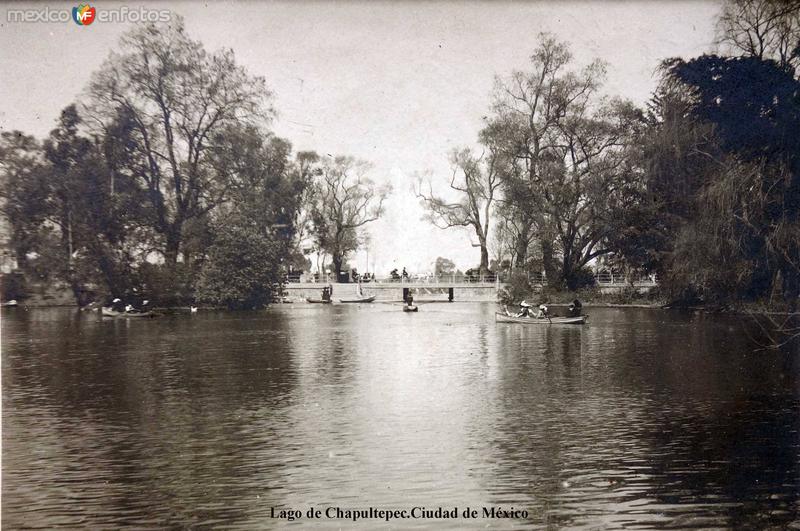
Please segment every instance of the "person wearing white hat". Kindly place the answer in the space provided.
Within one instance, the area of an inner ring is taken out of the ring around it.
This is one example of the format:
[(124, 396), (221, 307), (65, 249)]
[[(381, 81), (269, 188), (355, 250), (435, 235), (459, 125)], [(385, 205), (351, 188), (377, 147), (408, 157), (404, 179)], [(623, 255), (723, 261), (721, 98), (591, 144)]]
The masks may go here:
[(524, 300), (520, 304), (520, 312), (515, 316), (520, 317), (532, 317), (532, 306)]
[(118, 298), (114, 298), (112, 301), (111, 306), (112, 310), (116, 311), (117, 312), (121, 312), (125, 309), (122, 303), (122, 300)]
[(536, 316), (536, 317), (540, 319), (547, 318), (549, 317), (548, 310), (547, 306), (543, 304), (540, 304), (538, 310), (539, 308), (539, 311)]

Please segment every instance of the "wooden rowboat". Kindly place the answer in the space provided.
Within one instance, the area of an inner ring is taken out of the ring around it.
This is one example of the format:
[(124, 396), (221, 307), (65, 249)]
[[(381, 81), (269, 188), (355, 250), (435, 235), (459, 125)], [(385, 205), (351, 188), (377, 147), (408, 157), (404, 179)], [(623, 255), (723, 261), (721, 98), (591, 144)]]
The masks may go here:
[(538, 318), (524, 317), (518, 317), (501, 312), (496, 312), (496, 322), (530, 324), (542, 325), (557, 324), (585, 324), (587, 316), (565, 317)]
[(134, 318), (153, 317), (156, 315), (153, 311), (141, 312), (119, 312), (107, 307), (103, 307), (101, 310), (102, 317), (127, 318)]
[(371, 296), (369, 297), (365, 297), (353, 299), (339, 299), (339, 302), (344, 303), (371, 303), (375, 300), (376, 296)]
[(333, 301), (330, 300), (316, 299), (309, 298), (306, 298), (306, 301), (309, 303), (329, 304)]
[(403, 307), (403, 311), (406, 312), (416, 312), (418, 311), (418, 307), (416, 306), (410, 306), (406, 305), (404, 306)]

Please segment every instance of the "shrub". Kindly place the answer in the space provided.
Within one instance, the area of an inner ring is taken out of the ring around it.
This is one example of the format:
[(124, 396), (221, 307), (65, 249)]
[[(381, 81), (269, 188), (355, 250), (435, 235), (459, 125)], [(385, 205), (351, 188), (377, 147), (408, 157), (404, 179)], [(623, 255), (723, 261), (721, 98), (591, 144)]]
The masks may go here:
[(252, 225), (245, 222), (223, 225), (216, 237), (200, 275), (197, 292), (198, 300), (216, 305), (222, 305), (232, 309), (255, 309), (264, 307), (271, 301), (273, 294), (280, 292), (281, 276), (281, 257), (285, 252), (285, 245)]
[(508, 305), (516, 303), (526, 298), (533, 292), (533, 288), (528, 279), (528, 275), (522, 271), (516, 271), (511, 274), (505, 288), (500, 291), (499, 297), (501, 302)]
[(19, 272), (13, 272), (0, 276), (0, 298), (5, 301), (10, 300), (19, 300), (26, 299), (28, 296), (26, 280), (23, 274)]

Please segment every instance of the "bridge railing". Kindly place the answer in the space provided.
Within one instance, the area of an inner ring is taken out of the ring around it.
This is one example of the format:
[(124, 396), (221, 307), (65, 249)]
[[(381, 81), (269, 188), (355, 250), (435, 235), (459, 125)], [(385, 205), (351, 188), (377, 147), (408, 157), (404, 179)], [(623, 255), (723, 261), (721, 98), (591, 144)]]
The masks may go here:
[[(462, 274), (420, 274), (396, 277), (370, 277), (361, 279), (363, 283), (426, 284), (488, 284), (505, 283), (508, 275), (495, 273), (483, 274)], [(658, 280), (656, 275), (636, 276), (631, 279), (624, 274), (605, 271), (595, 273), (595, 280), (598, 285), (618, 285), (629, 284), (640, 285), (656, 285)], [(303, 273), (292, 273), (285, 278), (288, 283), (335, 283), (333, 274), (324, 275)], [(536, 285), (544, 285), (547, 281), (545, 273), (530, 272), (527, 277), (530, 283)]]

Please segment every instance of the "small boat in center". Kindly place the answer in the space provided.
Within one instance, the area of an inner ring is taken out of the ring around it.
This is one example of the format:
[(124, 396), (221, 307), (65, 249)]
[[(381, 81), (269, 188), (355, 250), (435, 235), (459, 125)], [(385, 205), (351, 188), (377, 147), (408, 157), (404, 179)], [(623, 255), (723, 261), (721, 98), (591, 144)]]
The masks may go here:
[(327, 304), (331, 304), (332, 301), (329, 299), (320, 299), (306, 298), (306, 301), (309, 303)]
[(341, 303), (371, 303), (375, 300), (376, 296), (372, 296), (368, 297), (363, 297), (351, 299), (339, 299), (340, 304)]
[(418, 311), (418, 307), (413, 305), (407, 305), (403, 306), (403, 311), (406, 312), (416, 312)]
[(153, 317), (157, 314), (151, 311), (142, 312), (136, 311), (124, 312), (116, 311), (109, 307), (103, 307), (101, 310), (101, 314), (103, 317), (126, 318), (134, 318)]
[(496, 322), (511, 323), (534, 324), (538, 325), (561, 324), (585, 324), (587, 316), (584, 315), (572, 317), (554, 317), (546, 318), (524, 317), (519, 317), (501, 312), (495, 312)]

